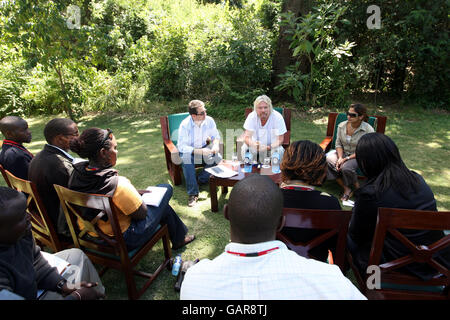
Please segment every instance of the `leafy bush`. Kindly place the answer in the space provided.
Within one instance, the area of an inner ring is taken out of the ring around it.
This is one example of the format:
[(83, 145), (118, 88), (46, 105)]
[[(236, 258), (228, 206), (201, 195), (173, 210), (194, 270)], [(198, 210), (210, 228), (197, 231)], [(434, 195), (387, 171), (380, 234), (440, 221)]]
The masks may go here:
[(187, 78), (186, 70), (188, 65), (187, 48), (187, 31), (183, 26), (179, 26), (172, 24), (166, 20), (153, 28), (154, 42), (152, 43), (151, 60), (149, 66), (145, 68), (145, 72), (148, 78), (148, 89), (146, 97), (150, 99), (165, 100), (177, 99), (184, 96), (186, 88)]
[(249, 103), (259, 94), (269, 90), (273, 34), (262, 27), (258, 18), (254, 13), (254, 6), (249, 6), (240, 10), (227, 10), (223, 23), (210, 28), (203, 26), (204, 31), (208, 31), (207, 36), (199, 40), (200, 44), (193, 54), (188, 91), (189, 97), (203, 97), (216, 105), (224, 102), (241, 103)]
[[(22, 116), (28, 112), (28, 101), (21, 96), (26, 87), (27, 82), (23, 73), (23, 66), (18, 63), (14, 63), (12, 60), (8, 59), (5, 61), (1, 61), (0, 66), (0, 118), (1, 118), (7, 115), (13, 115)], [(7, 48), (2, 47), (4, 56), (9, 56), (13, 53), (11, 51), (6, 54)]]
[[(351, 81), (352, 70), (346, 57), (351, 56), (351, 49), (356, 44), (347, 40), (339, 43), (337, 37), (339, 31), (338, 24), (347, 8), (348, 7), (331, 4), (321, 4), (317, 7), (313, 8), (312, 12), (302, 17), (297, 18), (291, 13), (283, 14), (282, 23), (288, 25), (288, 32), (291, 43), (290, 47), (293, 51), (293, 55), (297, 60), (294, 65), (289, 66), (284, 74), (280, 75), (280, 83), (275, 89), (282, 92), (287, 92), (297, 103), (305, 105), (321, 106), (326, 104), (337, 105), (347, 104), (347, 100), (350, 94), (350, 89), (348, 85)], [(306, 59), (307, 71), (301, 71)]]
[(450, 44), (448, 36), (448, 21), (449, 1), (445, 0), (429, 1), (422, 0), (381, 2), (379, 6), (381, 10), (381, 28), (371, 30), (366, 27), (366, 19), (370, 16), (366, 12), (367, 7), (374, 3), (370, 1), (350, 1), (341, 0), (335, 1), (349, 7), (344, 16), (349, 23), (341, 26), (341, 35), (359, 44), (352, 51), (354, 55), (351, 59), (358, 75), (354, 86), (360, 91), (373, 90), (379, 93), (387, 93), (421, 105), (425, 107), (432, 107), (449, 108), (450, 92), (448, 84), (450, 80), (450, 74), (446, 71), (450, 62), (448, 51)]

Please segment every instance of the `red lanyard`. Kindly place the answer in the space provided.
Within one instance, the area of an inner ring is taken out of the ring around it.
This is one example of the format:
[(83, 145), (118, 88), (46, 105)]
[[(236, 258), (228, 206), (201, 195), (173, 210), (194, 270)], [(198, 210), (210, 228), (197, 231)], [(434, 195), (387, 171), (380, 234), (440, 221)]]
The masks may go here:
[(226, 251), (227, 253), (244, 257), (255, 257), (264, 255), (272, 251), (279, 249), (279, 247), (275, 247), (270, 249), (258, 252), (248, 253), (243, 253), (228, 251)]
[(314, 191), (314, 189), (313, 187), (299, 186), (301, 185), (295, 186), (290, 185), (282, 187), (282, 189), (292, 190), (303, 191)]
[(3, 142), (4, 145), (8, 145), (19, 149), (25, 152), (31, 156), (32, 157), (34, 157), (32, 153), (30, 152), (25, 148), (16, 142), (14, 141), (4, 139)]

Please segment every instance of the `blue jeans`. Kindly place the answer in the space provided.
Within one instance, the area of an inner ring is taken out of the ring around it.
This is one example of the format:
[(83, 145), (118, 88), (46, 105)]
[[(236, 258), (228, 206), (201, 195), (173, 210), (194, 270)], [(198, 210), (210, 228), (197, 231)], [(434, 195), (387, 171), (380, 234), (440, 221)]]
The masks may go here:
[[(204, 164), (206, 169), (207, 168), (217, 165), (215, 164), (221, 161), (219, 159), (220, 156), (209, 157), (206, 159), (199, 155), (196, 155), (194, 159), (194, 153), (179, 153), (182, 160), (182, 168), (186, 183), (186, 187), (188, 195), (198, 195), (199, 189), (197, 181), (195, 168), (195, 164)], [(202, 169), (198, 177), (198, 181), (202, 184), (207, 183), (209, 180), (210, 173), (209, 173)]]
[(171, 185), (167, 184), (159, 184), (158, 187), (165, 187), (167, 190), (159, 206), (160, 207), (147, 206), (147, 215), (145, 219), (141, 220), (132, 220), (130, 226), (123, 234), (124, 239), (128, 249), (131, 250), (142, 245), (150, 239), (157, 229), (158, 225), (167, 223), (170, 239), (173, 245), (177, 245), (183, 242), (188, 229), (169, 204), (171, 198), (173, 193), (173, 189)]

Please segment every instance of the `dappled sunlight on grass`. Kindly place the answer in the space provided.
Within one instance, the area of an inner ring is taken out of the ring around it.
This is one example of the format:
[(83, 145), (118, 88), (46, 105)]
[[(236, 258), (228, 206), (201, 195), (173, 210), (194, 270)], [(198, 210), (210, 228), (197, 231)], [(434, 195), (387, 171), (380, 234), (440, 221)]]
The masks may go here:
[(118, 158), (117, 162), (117, 166), (123, 166), (127, 164), (131, 164), (135, 162), (129, 157), (120, 156), (120, 158)]
[(43, 146), (47, 143), (46, 141), (41, 139), (37, 140), (33, 137), (31, 142), (29, 143), (23, 144), (25, 145), (27, 149), (31, 150), (35, 150), (35, 149), (39, 150), (43, 148)]
[(159, 132), (157, 133), (161, 132), (155, 128), (151, 129), (141, 129), (135, 132), (138, 134), (151, 133)]
[(49, 119), (42, 117), (37, 117), (33, 118), (24, 118), (27, 122), (30, 127), (33, 126), (40, 125), (44, 125), (51, 119)]
[(317, 125), (324, 125), (325, 123), (325, 126), (328, 122), (328, 116), (323, 117), (318, 119), (313, 120), (313, 123)]

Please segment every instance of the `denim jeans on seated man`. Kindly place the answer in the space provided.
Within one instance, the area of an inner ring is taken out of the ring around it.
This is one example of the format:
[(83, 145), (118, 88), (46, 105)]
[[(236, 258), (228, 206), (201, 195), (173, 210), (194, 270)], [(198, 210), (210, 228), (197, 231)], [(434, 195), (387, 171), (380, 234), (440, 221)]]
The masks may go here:
[(128, 229), (124, 232), (123, 236), (128, 249), (131, 250), (142, 245), (150, 239), (157, 230), (158, 225), (163, 224), (167, 224), (169, 235), (172, 245), (176, 246), (183, 242), (188, 230), (186, 226), (178, 216), (169, 204), (171, 198), (173, 193), (173, 189), (171, 185), (167, 184), (159, 184), (156, 186), (168, 188), (158, 207), (147, 205), (147, 215), (145, 219), (141, 220), (132, 220)]
[(198, 154), (194, 155), (194, 153), (179, 153), (182, 161), (182, 168), (186, 183), (186, 187), (188, 195), (191, 196), (198, 195), (199, 191), (198, 183), (199, 183), (202, 184), (208, 183), (210, 174), (205, 170), (201, 171), (198, 176), (198, 182), (197, 181), (195, 166), (197, 164), (203, 165), (207, 168), (212, 167), (218, 164), (222, 159), (221, 155), (218, 153), (205, 156)]

